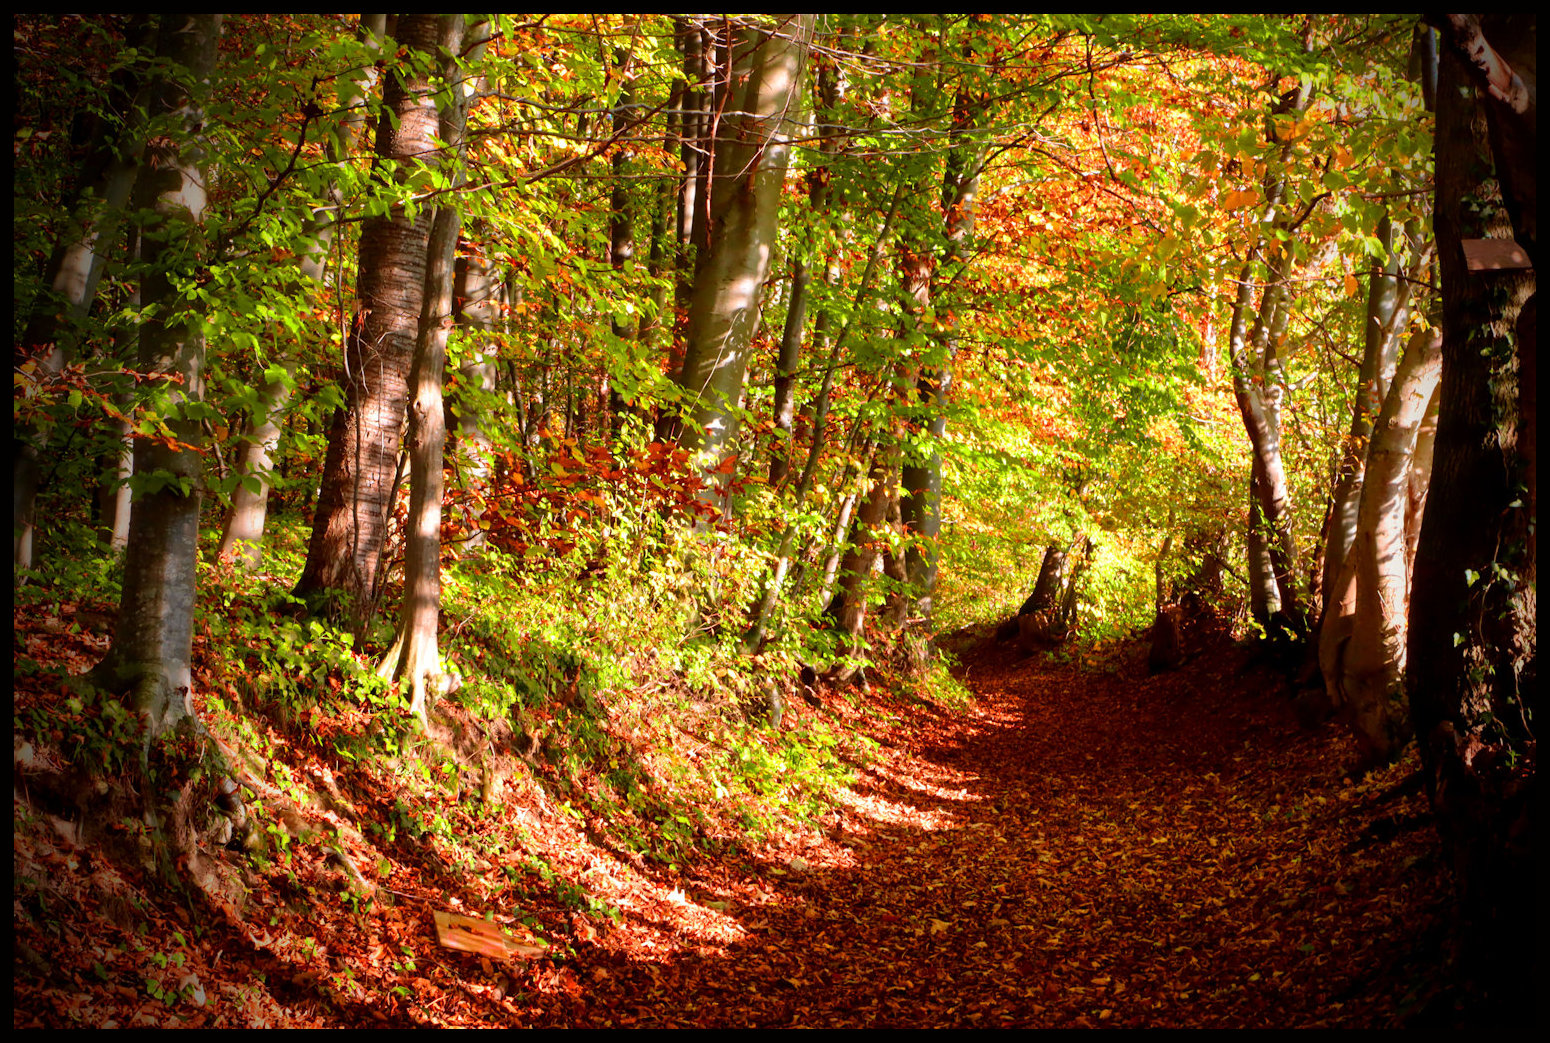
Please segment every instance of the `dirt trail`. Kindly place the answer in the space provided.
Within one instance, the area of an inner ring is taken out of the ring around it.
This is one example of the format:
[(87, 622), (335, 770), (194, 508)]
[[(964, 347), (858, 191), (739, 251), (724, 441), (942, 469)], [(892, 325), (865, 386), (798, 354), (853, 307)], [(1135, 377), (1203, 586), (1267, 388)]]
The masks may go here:
[(1439, 973), (1441, 870), (1419, 796), (1404, 789), (1405, 764), (1355, 783), (1342, 771), (1346, 748), (1336, 726), (1301, 732), (1286, 698), (1230, 651), (1153, 680), (1130, 661), (1105, 672), (1019, 659), (1009, 648), (988, 648), (971, 661), (967, 679), (981, 703), (969, 714), (935, 715), (924, 732), (893, 734), (889, 754), (863, 772), (843, 821), (829, 840), (766, 872), (769, 902), (726, 909), (742, 936), (724, 947), (647, 962), (607, 944), (581, 956), (572, 1003), (540, 1014), (538, 1023), (575, 1025), (782, 1026), (1392, 1026), (1426, 1000)]

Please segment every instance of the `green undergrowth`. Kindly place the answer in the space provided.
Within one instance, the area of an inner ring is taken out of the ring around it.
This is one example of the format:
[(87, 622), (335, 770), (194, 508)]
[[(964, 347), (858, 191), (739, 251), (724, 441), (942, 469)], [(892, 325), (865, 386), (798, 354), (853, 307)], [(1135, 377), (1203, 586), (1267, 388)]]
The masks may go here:
[[(855, 689), (801, 686), (802, 664), (826, 665), (826, 637), (810, 621), (787, 615), (756, 655), (743, 646), (744, 611), (755, 595), (764, 559), (720, 534), (664, 529), (655, 543), (604, 556), (578, 552), (534, 564), (488, 548), (445, 567), (440, 652), (454, 688), (437, 702), (423, 731), (396, 687), (377, 676), (375, 666), (391, 637), (397, 605), (385, 604), (362, 640), (305, 614), (288, 591), (304, 554), (305, 528), (283, 516), (272, 519), (263, 568), (255, 574), (202, 563), (193, 670), (199, 715), (234, 767), (248, 813), (246, 844), (250, 858), (283, 889), (304, 865), (346, 853), (361, 875), (341, 896), (352, 908), (380, 900), (406, 860), (452, 881), (496, 880), (503, 904), (516, 909), (552, 908), (606, 919), (619, 913), (579, 875), (558, 836), (612, 853), (647, 872), (672, 875), (711, 855), (753, 860), (793, 829), (818, 825), (876, 745), (856, 728), (857, 713), (898, 717), (912, 701), (961, 706), (969, 697), (940, 658), (911, 670), (871, 669), (872, 696), (863, 707)], [(91, 603), (99, 616), (112, 617), (114, 565), (83, 528), (77, 554), (54, 555), (21, 596), (51, 603)], [(109, 755), (124, 745), (132, 716), (115, 704), (67, 708), (76, 729), (60, 752), (87, 770), (128, 770)], [(44, 707), (16, 729), (46, 743), (59, 715)], [(898, 714), (877, 707), (879, 684), (897, 696)]]

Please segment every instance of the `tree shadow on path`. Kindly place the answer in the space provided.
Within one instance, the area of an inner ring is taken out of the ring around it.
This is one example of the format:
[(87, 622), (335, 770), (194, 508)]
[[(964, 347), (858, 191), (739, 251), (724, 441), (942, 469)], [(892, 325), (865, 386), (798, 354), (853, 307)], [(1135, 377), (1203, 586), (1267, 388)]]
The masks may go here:
[(708, 956), (691, 951), (659, 963), (630, 959), (600, 949), (582, 953), (576, 975), (588, 986), (568, 1009), (549, 1010), (541, 1021), (554, 1024), (710, 1027), (1388, 1026), (1400, 1023), (1441, 980), (1445, 882), (1430, 829), (1381, 827), (1420, 820), (1425, 799), (1398, 787), (1405, 765), (1356, 781), (1344, 773), (1345, 743), (1334, 725), (1302, 732), (1273, 677), (1240, 670), (1241, 656), (1229, 650), (1175, 673), (1147, 679), (1139, 659), (1102, 670), (1030, 660), (991, 646), (972, 660), (969, 681), (980, 702), (964, 714), (927, 714), (853, 785), (837, 839), (812, 859), (767, 871), (780, 900), (758, 908), (733, 908), (744, 939)]

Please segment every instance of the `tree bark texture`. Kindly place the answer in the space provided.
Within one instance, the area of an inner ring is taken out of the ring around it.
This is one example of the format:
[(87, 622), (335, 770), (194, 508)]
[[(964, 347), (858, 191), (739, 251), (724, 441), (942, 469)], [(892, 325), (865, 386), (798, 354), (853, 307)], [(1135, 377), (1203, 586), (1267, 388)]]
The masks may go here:
[(135, 192), (135, 206), (154, 215), (141, 234), (141, 257), (147, 267), (141, 290), (144, 303), (156, 309), (140, 329), (138, 363), (141, 372), (161, 374), (152, 399), (173, 437), (138, 441), (135, 453), (135, 473), (150, 484), (134, 501), (128, 537), (120, 607), (111, 648), (96, 674), (113, 691), (131, 691), (144, 723), (147, 742), (168, 732), (193, 715), (191, 658), (199, 513), (203, 476), (200, 404), (203, 400), (205, 349), (201, 318), (186, 306), (179, 288), (201, 264), (201, 224), (207, 203), (203, 148), (199, 139), (203, 125), (202, 98), (215, 65), (222, 18), (218, 15), (165, 15), (158, 55), (168, 69), (155, 81), (148, 104), (153, 119), (166, 116), (169, 132), (157, 138)]
[[(127, 420), (114, 420), (113, 427), (118, 439), (117, 452), (114, 459), (104, 467), (100, 495), (102, 528), (107, 535), (110, 547), (117, 553), (127, 549), (130, 520), (132, 513), (132, 491), (130, 480), (134, 473), (136, 439)], [(138, 331), (127, 325), (114, 330), (113, 358), (127, 358), (137, 353)], [(127, 383), (114, 392), (115, 405), (124, 416), (131, 416), (135, 406), (135, 391)], [(141, 285), (135, 284), (128, 288), (125, 305), (138, 312), (142, 304)], [(127, 256), (135, 263), (141, 258), (138, 230), (128, 236)]]
[(1303, 627), (1300, 600), (1296, 590), (1298, 554), (1294, 536), (1290, 490), (1281, 450), (1281, 410), (1285, 389), (1280, 382), (1273, 348), (1284, 333), (1291, 311), (1284, 280), (1287, 268), (1284, 264), (1275, 283), (1267, 288), (1252, 340), (1260, 361), (1259, 379), (1253, 381), (1240, 363), (1247, 361), (1235, 350), (1234, 390), (1254, 457), (1251, 488), (1257, 498), (1258, 524), (1271, 567), (1279, 608), (1268, 613), (1272, 619), (1300, 634)]
[(1260, 461), (1256, 458), (1251, 465), (1251, 473), (1249, 487), (1247, 540), (1247, 567), (1251, 617), (1267, 634), (1281, 610), (1281, 601), (1269, 548), (1268, 526), (1264, 517), (1262, 485), (1264, 481)]
[(1018, 611), (1017, 615), (1021, 616), (1054, 609), (1059, 602), (1067, 555), (1065, 549), (1055, 542), (1051, 542), (1045, 549), (1040, 568), (1033, 590)]
[[(796, 449), (793, 439), (796, 408), (795, 385), (809, 303), (813, 264), (822, 261), (816, 243), (809, 243), (806, 253), (794, 259), (790, 294), (776, 365), (773, 408), (773, 443), (768, 480), (772, 487), (786, 481)], [(834, 146), (822, 133), (823, 119), (831, 117), (838, 100), (837, 70), (832, 60), (826, 58), (818, 68), (814, 104), (814, 125), (819, 134), (819, 148), (826, 156)], [(827, 213), (830, 171), (826, 163), (811, 170), (808, 175), (808, 203), (811, 214), (820, 215)], [(828, 311), (821, 308), (815, 321), (814, 348), (821, 352), (827, 339)], [(819, 278), (827, 282), (828, 268), (825, 264)]]
[[(380, 673), (410, 687), (410, 709), (424, 722), (431, 702), (446, 686), (440, 662), (438, 636), (441, 586), (441, 525), (444, 482), (445, 413), (443, 383), (448, 335), (452, 326), (457, 244), (462, 217), (454, 198), (436, 209), (429, 245), (423, 308), (420, 319), (411, 379), (414, 398), (410, 408), (408, 445), (411, 493), (406, 537), (405, 586), (397, 637), (381, 664)], [(456, 151), (461, 149), (467, 109), (457, 65), (464, 38), (461, 14), (443, 19), (439, 47), (448, 57), (442, 78), (450, 85), (440, 117), (440, 138)], [(482, 24), (473, 30), (482, 37), (487, 31)], [(480, 38), (475, 51), (484, 47)]]
[[(422, 207), (412, 216), (400, 207), (388, 216), (371, 218), (362, 225), (356, 291), (360, 305), (346, 343), (344, 389), (346, 405), (334, 415), (308, 554), (295, 594), (358, 630), (369, 618), (377, 597), (376, 579), (392, 506), (399, 447), (409, 399), (408, 381), (422, 308), (431, 212)], [(378, 176), (402, 179), (416, 163), (434, 162), (439, 122), (436, 88), (425, 73), (394, 70), (387, 79), (376, 142)], [(437, 43), (443, 17), (432, 15), (402, 15), (397, 21), (395, 41), (413, 51), (432, 52)]]
[(1401, 259), (1392, 222), (1385, 215), (1376, 234), (1389, 253), (1386, 262), (1374, 262), (1369, 274), (1363, 358), (1358, 373), (1358, 386), (1349, 433), (1343, 447), (1329, 525), (1325, 541), (1321, 617), (1327, 613), (1331, 593), (1355, 535), (1367, 449), (1374, 415), (1381, 409), (1396, 361), (1392, 346), (1396, 343), (1407, 313), (1408, 282), (1400, 282)]
[[(1291, 315), (1287, 281), (1293, 263), (1290, 251), (1283, 247), (1279, 256), (1268, 256), (1263, 265), (1270, 274), (1255, 312), (1253, 278), (1259, 266), (1252, 252), (1241, 268), (1228, 335), (1234, 393), (1252, 450), (1250, 523), (1248, 537), (1251, 606), (1254, 618), (1269, 631), (1278, 631), (1287, 625), (1300, 634), (1304, 625), (1295, 583), (1297, 556), (1292, 524), (1289, 488), (1280, 451), (1280, 405), (1284, 389), (1279, 383), (1280, 369), (1275, 352)], [(1286, 185), (1284, 179), (1267, 178), (1261, 226), (1268, 227), (1283, 219)], [(1275, 113), (1298, 113), (1307, 109), (1313, 94), (1306, 83), (1301, 83), (1277, 104)], [(1274, 606), (1260, 571), (1268, 564), (1273, 580)], [(1280, 149), (1283, 162), (1289, 156), (1289, 141)], [(1267, 122), (1270, 140), (1277, 140), (1274, 125)], [(1267, 242), (1254, 245), (1253, 252), (1267, 249)], [(1311, 37), (1305, 37), (1304, 49), (1311, 49)], [(1251, 314), (1255, 317), (1252, 334), (1249, 325)]]
[(728, 94), (714, 127), (711, 169), (706, 180), (710, 197), (705, 203), (707, 230), (703, 252), (699, 253), (688, 308), (684, 364), (678, 380), (686, 396), (688, 420), (680, 442), (694, 453), (704, 476), (713, 480), (720, 460), (732, 449), (736, 431), (738, 400), (742, 390), (752, 336), (759, 317), (760, 294), (773, 254), (780, 193), (786, 173), (790, 131), (800, 101), (801, 76), (814, 19), (806, 15), (781, 18), (773, 32), (750, 22), (729, 24)]
[[(1428, 786), (1460, 888), (1466, 924), (1466, 962), (1491, 1009), (1503, 1018), (1532, 1017), (1534, 933), (1524, 919), (1539, 883), (1534, 868), (1535, 747), (1531, 722), (1538, 696), (1533, 505), (1523, 492), (1528, 482), (1525, 436), (1534, 419), (1523, 415), (1519, 383), (1536, 350), (1532, 337), (1522, 338), (1521, 312), (1536, 287), (1533, 274), (1468, 271), (1460, 240), (1518, 235), (1533, 241), (1533, 227), (1514, 228), (1517, 216), (1495, 191), (1498, 177), (1512, 200), (1525, 176), (1532, 182), (1536, 152), (1519, 141), (1495, 154), (1475, 82), (1453, 47), (1445, 47), (1440, 64), (1436, 137), (1436, 230), (1443, 303), (1443, 363), (1431, 485), (1415, 560), (1406, 682)], [(1537, 64), (1534, 15), (1487, 19), (1484, 38), (1530, 83)]]
[(1416, 442), (1440, 375), (1441, 331), (1425, 330), (1412, 339), (1376, 421), (1367, 460), (1357, 529), (1349, 554), (1354, 563), (1355, 602), (1350, 641), (1340, 658), (1340, 687), (1346, 716), (1366, 761), (1384, 763), (1396, 758), (1412, 733), (1403, 685), (1410, 576), (1406, 534)]

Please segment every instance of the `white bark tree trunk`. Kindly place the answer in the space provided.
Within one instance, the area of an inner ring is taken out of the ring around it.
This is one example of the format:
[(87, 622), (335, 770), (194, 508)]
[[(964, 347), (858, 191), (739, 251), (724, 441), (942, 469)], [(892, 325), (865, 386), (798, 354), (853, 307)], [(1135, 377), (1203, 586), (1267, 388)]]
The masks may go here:
[(1401, 261), (1392, 224), (1385, 215), (1376, 234), (1390, 254), (1385, 262), (1373, 264), (1369, 278), (1365, 325), (1364, 348), (1350, 428), (1342, 455), (1325, 546), (1322, 609), (1327, 611), (1336, 581), (1355, 535), (1367, 448), (1373, 419), (1381, 407), (1393, 375), (1397, 352), (1393, 351), (1408, 313), (1408, 283), (1399, 279)]
[(1414, 454), (1420, 429), (1438, 385), (1441, 367), (1441, 333), (1434, 328), (1415, 335), (1407, 349), (1375, 424), (1367, 463), (1356, 536), (1351, 551), (1356, 593), (1350, 640), (1341, 659), (1341, 686), (1346, 702), (1345, 712), (1366, 758), (1376, 761), (1390, 761), (1410, 738), (1410, 727), (1403, 687), (1406, 647), (1410, 571), (1407, 533)]

